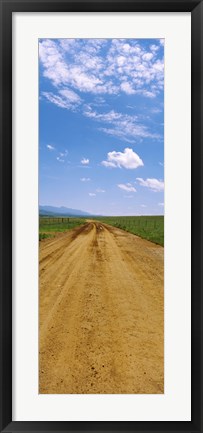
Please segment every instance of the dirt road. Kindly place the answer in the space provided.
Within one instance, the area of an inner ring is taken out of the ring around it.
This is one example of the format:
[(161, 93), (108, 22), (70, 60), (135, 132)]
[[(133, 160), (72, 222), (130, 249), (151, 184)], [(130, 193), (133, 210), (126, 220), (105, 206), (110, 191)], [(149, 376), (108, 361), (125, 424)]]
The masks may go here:
[(124, 231), (96, 222), (90, 222), (51, 240), (46, 240), (40, 243), (40, 333), (39, 393), (68, 393), (90, 394), (88, 393), (117, 394), (124, 393), (155, 394), (164, 393), (164, 355), (163, 351), (164, 327), (164, 297), (163, 248)]

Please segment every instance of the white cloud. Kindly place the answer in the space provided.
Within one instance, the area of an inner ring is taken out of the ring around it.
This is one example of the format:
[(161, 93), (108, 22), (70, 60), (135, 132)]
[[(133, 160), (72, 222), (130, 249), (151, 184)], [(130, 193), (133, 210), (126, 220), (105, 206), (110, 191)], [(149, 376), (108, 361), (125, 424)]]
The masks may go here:
[(145, 204), (141, 204), (141, 207), (146, 208), (147, 206)]
[(112, 167), (117, 168), (115, 167), (130, 169), (135, 169), (140, 166), (144, 165), (142, 160), (141, 159), (133, 150), (129, 148), (125, 148), (123, 152), (119, 152), (113, 151), (108, 153), (107, 155), (107, 159), (106, 161), (102, 161), (102, 165), (106, 167)]
[(66, 150), (62, 152), (59, 152), (58, 156), (56, 158), (58, 162), (62, 162), (63, 163), (65, 162), (65, 158), (66, 158), (68, 154), (68, 150)]
[(101, 193), (105, 193), (106, 191), (104, 189), (98, 188), (97, 187), (96, 192)]
[(64, 77), (65, 77), (66, 71), (66, 65), (63, 59), (63, 55), (61, 50), (60, 50), (58, 45), (52, 40), (48, 39), (45, 39), (39, 43), (39, 57), (42, 64), (44, 68), (44, 76), (48, 78), (55, 84), (60, 84)]
[(153, 53), (148, 52), (146, 53), (142, 56), (143, 60), (148, 61), (152, 59), (153, 57)]
[(82, 177), (84, 178), (80, 178), (80, 181), (84, 182), (88, 182), (92, 179), (88, 178)]
[(56, 105), (61, 108), (69, 108), (65, 102), (61, 97), (50, 92), (42, 92), (42, 95), (50, 102)]
[(70, 101), (68, 102), (73, 103), (80, 104), (81, 103), (81, 99), (78, 94), (77, 94), (73, 91), (67, 88), (65, 88), (59, 91), (59, 93), (63, 96), (65, 100)]
[(57, 93), (47, 92), (42, 92), (42, 96), (43, 96), (50, 102), (56, 105), (61, 108), (70, 109), (74, 111), (80, 105), (82, 101), (80, 97), (74, 92), (73, 91), (66, 88), (59, 90), (58, 95)]
[(143, 90), (143, 92), (142, 92), (144, 96), (148, 97), (149, 98), (155, 98), (156, 97), (156, 93), (151, 91)]
[(154, 52), (155, 52), (159, 50), (159, 46), (154, 44), (153, 43), (150, 47), (151, 51)]
[(149, 178), (145, 180), (142, 178), (136, 178), (141, 186), (143, 186), (153, 190), (155, 192), (159, 192), (164, 190), (164, 182), (161, 180), (160, 180), (153, 178)]
[(115, 163), (108, 161), (104, 161), (106, 160), (102, 161), (102, 163), (101, 164), (106, 167), (116, 167)]
[(103, 83), (101, 74), (97, 73), (101, 70), (105, 68), (102, 57), (96, 56), (97, 48), (100, 49), (102, 44), (93, 45), (90, 40), (85, 43), (84, 40), (76, 40), (72, 39), (71, 41), (59, 40), (55, 41), (46, 39), (40, 42), (39, 47), (39, 57), (44, 69), (44, 76), (50, 79), (55, 86), (64, 85), (68, 85), (82, 92), (101, 93), (112, 93), (113, 87), (111, 88), (110, 82)]
[(81, 160), (81, 163), (84, 165), (88, 165), (90, 161), (88, 160), (90, 159), (84, 158)]
[(158, 108), (154, 108), (150, 111), (154, 114), (158, 114), (163, 112), (164, 111)]
[(121, 189), (125, 191), (132, 192), (136, 192), (136, 190), (132, 185), (131, 183), (126, 183), (128, 184), (118, 184), (117, 186)]
[[(157, 44), (152, 44), (149, 52), (143, 47), (139, 40), (133, 40), (115, 39), (111, 40), (85, 39), (59, 39), (57, 40), (45, 39), (40, 41), (39, 48), (39, 55), (43, 71), (43, 75), (51, 81), (55, 87), (64, 86), (68, 86), (77, 91), (84, 92), (88, 92), (96, 95), (105, 94), (117, 94), (122, 91), (132, 95), (138, 88), (140, 92), (145, 91), (144, 96), (149, 97), (152, 90), (152, 85), (156, 86), (155, 93), (157, 94), (163, 87), (163, 59), (157, 59), (157, 54), (160, 48), (163, 44), (162, 39), (157, 40)], [(105, 46), (105, 57), (100, 50)], [(157, 62), (162, 63), (162, 70), (159, 66)]]
[(112, 135), (121, 139), (128, 142), (133, 143), (136, 138), (147, 138), (160, 139), (159, 135), (155, 133), (151, 133), (146, 126), (138, 122), (138, 118), (136, 115), (132, 115), (120, 113), (113, 110), (105, 113), (99, 113), (95, 111), (88, 105), (86, 105), (83, 114), (87, 117), (91, 118), (98, 122), (106, 124), (110, 124), (110, 127), (104, 127), (98, 128), (107, 134)]
[(106, 123), (112, 123), (121, 119), (122, 119), (123, 116), (127, 116), (126, 115), (122, 115), (122, 113), (115, 112), (114, 110), (109, 111), (111, 112), (103, 113), (99, 113), (95, 111), (92, 110), (90, 105), (86, 105), (85, 107), (84, 114), (87, 117), (92, 118), (98, 121)]
[(132, 86), (129, 82), (125, 82), (121, 83), (121, 90), (125, 92), (125, 93), (129, 95), (134, 94), (136, 93)]
[(97, 195), (94, 193), (89, 193), (89, 196), (93, 197)]
[(164, 206), (164, 203), (158, 203), (159, 206)]
[(62, 162), (62, 163), (66, 161), (58, 156), (57, 158), (56, 158), (58, 162)]
[(42, 74), (54, 85), (54, 90), (42, 92), (41, 97), (60, 108), (73, 111), (78, 111), (85, 116), (101, 123), (99, 130), (110, 136), (118, 138), (129, 143), (134, 143), (136, 139), (148, 138), (159, 139), (160, 135), (155, 132), (151, 132), (148, 126), (142, 124), (137, 116), (129, 115), (111, 110), (105, 113), (99, 113), (92, 110), (91, 106), (84, 105), (83, 92), (93, 95), (92, 107), (97, 97), (100, 108), (105, 101), (103, 97), (107, 94), (119, 95), (123, 92), (129, 95), (137, 94), (153, 100), (163, 89), (164, 83), (164, 59), (160, 57), (162, 40), (158, 39), (148, 50), (138, 39), (111, 39), (107, 40), (99, 39), (42, 39), (39, 44), (39, 56), (41, 64)]
[(52, 151), (55, 150), (55, 147), (51, 145), (47, 144), (49, 145), (46, 146), (48, 150)]
[(60, 157), (66, 157), (68, 154), (68, 150), (63, 151), (65, 152), (61, 152), (59, 153)]

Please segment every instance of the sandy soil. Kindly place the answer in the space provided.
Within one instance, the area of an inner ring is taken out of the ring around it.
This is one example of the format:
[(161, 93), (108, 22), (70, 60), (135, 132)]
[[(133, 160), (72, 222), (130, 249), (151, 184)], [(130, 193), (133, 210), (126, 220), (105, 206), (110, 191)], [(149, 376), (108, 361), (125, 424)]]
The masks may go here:
[(105, 394), (136, 393), (159, 394), (164, 392), (164, 271), (164, 252), (163, 248), (124, 231), (97, 222), (89, 222), (54, 239), (48, 239), (40, 243), (40, 321), (39, 392), (56, 394), (71, 393), (88, 394), (100, 393)]

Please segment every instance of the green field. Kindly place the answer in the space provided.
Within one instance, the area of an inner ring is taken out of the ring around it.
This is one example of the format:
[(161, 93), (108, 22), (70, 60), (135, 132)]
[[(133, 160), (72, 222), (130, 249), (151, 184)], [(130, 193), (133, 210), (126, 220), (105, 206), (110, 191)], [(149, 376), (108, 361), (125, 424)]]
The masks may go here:
[(39, 240), (45, 239), (46, 238), (53, 237), (56, 233), (61, 232), (65, 232), (78, 226), (85, 223), (85, 219), (80, 218), (66, 217), (53, 218), (51, 217), (40, 217), (39, 220)]
[(107, 224), (114, 226), (134, 234), (151, 241), (164, 247), (164, 216), (128, 216), (130, 217), (122, 216), (117, 217), (103, 217), (93, 218)]

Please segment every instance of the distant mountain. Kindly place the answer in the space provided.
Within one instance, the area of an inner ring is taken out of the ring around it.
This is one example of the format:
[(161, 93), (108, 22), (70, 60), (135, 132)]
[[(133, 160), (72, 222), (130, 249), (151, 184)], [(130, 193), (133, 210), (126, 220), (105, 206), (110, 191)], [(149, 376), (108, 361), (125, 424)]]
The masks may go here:
[(40, 215), (53, 216), (82, 216), (90, 216), (90, 214), (86, 212), (79, 210), (63, 207), (64, 206), (60, 207), (49, 206), (45, 205), (46, 206), (40, 205), (39, 208), (39, 213)]

